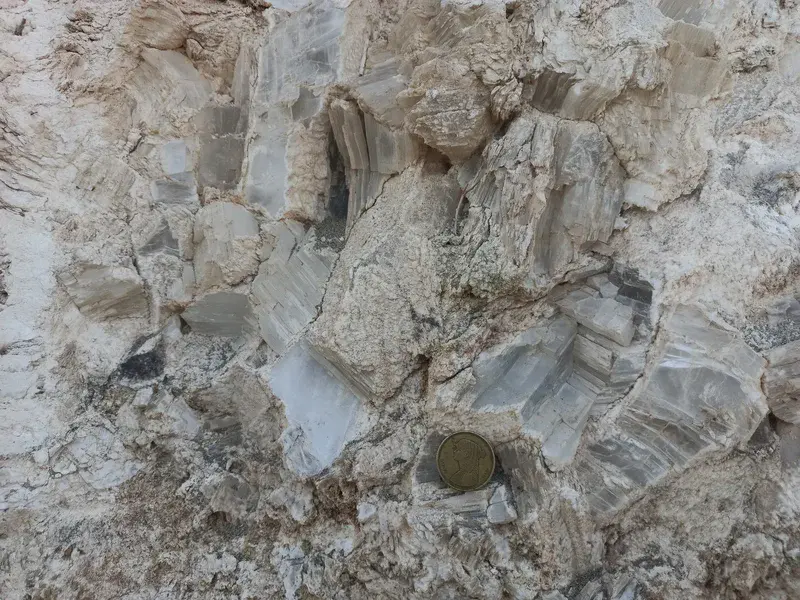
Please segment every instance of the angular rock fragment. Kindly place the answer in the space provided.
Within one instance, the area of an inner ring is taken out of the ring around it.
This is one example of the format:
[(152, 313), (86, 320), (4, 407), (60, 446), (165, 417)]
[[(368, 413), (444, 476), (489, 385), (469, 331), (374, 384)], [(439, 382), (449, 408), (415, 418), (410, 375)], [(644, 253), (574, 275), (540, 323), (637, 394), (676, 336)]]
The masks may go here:
[(493, 128), (490, 106), (490, 94), (473, 73), (463, 65), (436, 58), (416, 68), (413, 73), (410, 87), (399, 96), (398, 101), (406, 112), (406, 124), (409, 130), (454, 161), (465, 160), (483, 145)]
[(548, 493), (553, 484), (553, 480), (548, 475), (542, 459), (535, 450), (525, 439), (521, 438), (509, 443), (496, 446), (495, 451), (498, 460), (502, 466), (505, 473), (510, 479), (517, 512), (523, 518), (528, 515), (535, 514), (543, 507)]
[(373, 400), (391, 397), (415, 369), (419, 368), (421, 358), (437, 344), (442, 326), (440, 314), (443, 285), (437, 272), (439, 257), (433, 238), (451, 224), (459, 196), (458, 186), (452, 178), (436, 174), (421, 176), (418, 169), (408, 169), (386, 182), (379, 200), (355, 223), (326, 290), (323, 309), (309, 333), (317, 349), (344, 372), (355, 385)]
[(559, 307), (567, 314), (589, 329), (624, 346), (630, 345), (634, 332), (633, 309), (609, 298), (601, 298), (595, 297), (582, 290), (575, 290), (558, 302)]
[(316, 317), (335, 258), (332, 253), (315, 249), (315, 236), (305, 232), (300, 224), (288, 221), (275, 223), (269, 232), (273, 239), (273, 249), (267, 259), (261, 265), (253, 283), (251, 300), (258, 328), (263, 338), (276, 353), (282, 354), (296, 337)]
[(361, 401), (346, 384), (344, 376), (303, 341), (292, 347), (272, 368), (270, 386), (277, 397), (283, 402), (288, 426), (282, 436), (286, 466), (302, 476), (314, 476), (331, 466), (341, 453), (346, 444), (357, 437), (363, 410)]
[(671, 472), (680, 471), (710, 453), (724, 451), (749, 438), (768, 410), (760, 385), (764, 361), (727, 327), (709, 318), (697, 307), (681, 305), (676, 308), (666, 322), (654, 349), (655, 359), (637, 395), (616, 418), (615, 427), (608, 435), (591, 444), (585, 457), (576, 466), (576, 471), (586, 491), (591, 509), (598, 513), (608, 513), (620, 509)]
[(227, 202), (215, 202), (202, 208), (196, 215), (194, 227), (194, 240), (195, 246), (194, 259), (195, 275), (200, 289), (206, 289), (223, 284), (234, 285), (256, 271), (258, 263), (257, 253), (260, 243), (258, 224), (252, 214), (244, 206)]
[(773, 349), (766, 353), (768, 365), (764, 375), (764, 390), (767, 396), (767, 402), (771, 411), (780, 419), (789, 423), (800, 424), (800, 341), (795, 341)]
[(160, 149), (160, 159), (162, 168), (165, 175), (174, 176), (182, 173), (186, 173), (192, 170), (188, 148), (186, 144), (183, 140), (173, 140), (162, 145)]
[(61, 275), (60, 280), (70, 297), (82, 313), (88, 316), (101, 319), (143, 316), (147, 316), (148, 308), (148, 298), (141, 277), (131, 268), (90, 264), (80, 264), (72, 271)]
[(492, 115), (498, 120), (502, 122), (506, 121), (519, 110), (522, 101), (523, 85), (516, 79), (512, 79), (504, 84), (495, 86), (491, 92), (491, 105)]
[(124, 201), (128, 193), (136, 180), (136, 172), (123, 161), (115, 157), (106, 155), (98, 157), (91, 155), (83, 155), (75, 162), (80, 171), (74, 182), (75, 187), (81, 190), (84, 200), (94, 205), (105, 206), (114, 206)]
[(191, 327), (193, 331), (204, 335), (226, 337), (237, 337), (249, 331), (252, 318), (252, 312), (246, 295), (233, 292), (218, 292), (205, 295), (197, 300), (180, 315)]
[(189, 33), (190, 29), (182, 12), (176, 7), (168, 3), (152, 0), (146, 0), (137, 5), (132, 12), (125, 34), (133, 40), (145, 46), (161, 50), (178, 50), (183, 46)]

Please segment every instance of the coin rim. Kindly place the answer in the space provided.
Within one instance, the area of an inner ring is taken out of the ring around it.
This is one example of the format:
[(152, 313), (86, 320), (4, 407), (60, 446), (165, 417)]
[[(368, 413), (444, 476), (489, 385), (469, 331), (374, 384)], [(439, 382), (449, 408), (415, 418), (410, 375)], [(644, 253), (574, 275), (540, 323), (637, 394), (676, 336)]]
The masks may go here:
[[(462, 430), (450, 434), (444, 438), (437, 449), (436, 458), (436, 467), (442, 481), (449, 487), (458, 491), (476, 491), (486, 486), (489, 482), (494, 474), (496, 467), (496, 460), (494, 451), (492, 446), (486, 438), (472, 431)], [(439, 459), (442, 447), (451, 438), (460, 434), (468, 434), (473, 435), (484, 441), (489, 448), (492, 460), (492, 467), (488, 477), (479, 485), (475, 487), (459, 487), (448, 482), (446, 477), (442, 473), (439, 464)]]

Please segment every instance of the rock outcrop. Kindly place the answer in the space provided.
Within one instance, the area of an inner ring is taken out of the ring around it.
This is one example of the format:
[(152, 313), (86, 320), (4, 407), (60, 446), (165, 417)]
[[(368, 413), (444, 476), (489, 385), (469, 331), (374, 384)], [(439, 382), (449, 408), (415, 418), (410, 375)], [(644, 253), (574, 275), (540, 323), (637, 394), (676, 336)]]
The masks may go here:
[[(0, 559), (0, 597), (36, 600), (95, 598), (229, 598), (611, 600), (694, 598), (778, 600), (800, 599), (800, 370), (800, 119), (800, 16), (796, 1), (631, 0), (623, 2), (472, 0), (162, 0), (57, 2), (0, 0)], [(493, 448), (495, 469), (484, 488), (465, 492), (448, 488), (437, 469), (437, 451), (448, 434), (466, 430), (481, 434)]]

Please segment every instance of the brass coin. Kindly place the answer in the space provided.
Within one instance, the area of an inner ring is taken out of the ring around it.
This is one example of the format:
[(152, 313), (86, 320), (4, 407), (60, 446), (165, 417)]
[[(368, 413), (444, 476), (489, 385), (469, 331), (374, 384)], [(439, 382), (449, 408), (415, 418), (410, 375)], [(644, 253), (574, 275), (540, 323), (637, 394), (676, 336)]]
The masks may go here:
[(439, 473), (442, 479), (448, 486), (461, 491), (468, 491), (480, 489), (487, 484), (493, 474), (495, 466), (495, 458), (492, 448), (484, 438), (472, 432), (463, 431), (452, 434), (443, 440), (438, 449), (436, 460)]

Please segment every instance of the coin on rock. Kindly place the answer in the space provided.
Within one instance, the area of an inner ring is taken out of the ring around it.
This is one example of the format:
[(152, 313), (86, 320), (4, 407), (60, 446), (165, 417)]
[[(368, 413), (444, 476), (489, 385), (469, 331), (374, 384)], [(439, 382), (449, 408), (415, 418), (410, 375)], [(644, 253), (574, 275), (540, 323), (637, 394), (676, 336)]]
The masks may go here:
[(484, 438), (475, 433), (463, 431), (455, 433), (445, 438), (439, 447), (436, 458), (438, 471), (443, 480), (448, 486), (461, 491), (468, 491), (480, 489), (487, 484), (493, 474), (495, 466), (495, 458), (492, 448)]

